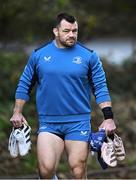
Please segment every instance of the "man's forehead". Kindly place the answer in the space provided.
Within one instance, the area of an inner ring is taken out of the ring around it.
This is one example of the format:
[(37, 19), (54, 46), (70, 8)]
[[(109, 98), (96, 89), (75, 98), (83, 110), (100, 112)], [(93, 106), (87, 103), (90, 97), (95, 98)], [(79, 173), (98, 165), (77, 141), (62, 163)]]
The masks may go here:
[(76, 21), (73, 23), (71, 23), (67, 21), (64, 19), (60, 22), (60, 27), (64, 29), (64, 28), (66, 29), (70, 29), (73, 28), (71, 29), (75, 28), (74, 29), (76, 28), (77, 30), (78, 26), (78, 25)]

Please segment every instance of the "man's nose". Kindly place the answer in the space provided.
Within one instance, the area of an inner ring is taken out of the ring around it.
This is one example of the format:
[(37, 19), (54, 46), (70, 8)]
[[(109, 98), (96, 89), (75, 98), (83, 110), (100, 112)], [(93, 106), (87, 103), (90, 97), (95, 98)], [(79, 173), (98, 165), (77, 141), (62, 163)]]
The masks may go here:
[(70, 37), (73, 37), (74, 35), (73, 31), (70, 31), (69, 34)]

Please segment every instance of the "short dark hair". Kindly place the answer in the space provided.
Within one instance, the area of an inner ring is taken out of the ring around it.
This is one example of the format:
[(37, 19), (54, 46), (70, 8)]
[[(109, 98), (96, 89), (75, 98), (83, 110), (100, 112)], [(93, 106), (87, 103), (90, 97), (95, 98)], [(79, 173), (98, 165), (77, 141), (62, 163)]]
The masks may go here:
[(66, 13), (61, 13), (59, 14), (58, 14), (54, 23), (54, 26), (57, 27), (64, 18), (67, 22), (74, 23), (76, 21), (77, 21), (75, 17)]

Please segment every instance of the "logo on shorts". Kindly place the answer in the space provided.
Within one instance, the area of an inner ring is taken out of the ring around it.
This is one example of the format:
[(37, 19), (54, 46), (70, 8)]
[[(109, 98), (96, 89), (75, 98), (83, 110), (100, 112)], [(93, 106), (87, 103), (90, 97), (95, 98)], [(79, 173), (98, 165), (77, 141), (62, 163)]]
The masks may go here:
[(39, 129), (39, 130), (43, 130), (47, 128), (47, 126), (41, 126)]
[(80, 134), (83, 136), (85, 136), (89, 133), (86, 131), (81, 131)]

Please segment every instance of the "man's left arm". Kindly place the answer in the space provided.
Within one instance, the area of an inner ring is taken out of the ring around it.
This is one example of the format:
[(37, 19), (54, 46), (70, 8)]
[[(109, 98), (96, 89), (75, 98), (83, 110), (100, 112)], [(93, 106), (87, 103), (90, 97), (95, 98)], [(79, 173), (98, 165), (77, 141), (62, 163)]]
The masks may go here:
[(114, 132), (116, 128), (115, 121), (114, 123), (113, 116), (111, 100), (109, 93), (109, 91), (107, 85), (104, 69), (103, 68), (102, 63), (98, 55), (94, 52), (92, 54), (91, 61), (90, 65), (92, 73), (91, 72), (92, 87), (93, 93), (95, 97), (96, 101), (97, 105), (98, 104), (102, 111), (104, 116), (104, 120), (100, 126), (99, 128), (103, 128), (105, 129), (107, 134), (110, 134)]

